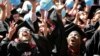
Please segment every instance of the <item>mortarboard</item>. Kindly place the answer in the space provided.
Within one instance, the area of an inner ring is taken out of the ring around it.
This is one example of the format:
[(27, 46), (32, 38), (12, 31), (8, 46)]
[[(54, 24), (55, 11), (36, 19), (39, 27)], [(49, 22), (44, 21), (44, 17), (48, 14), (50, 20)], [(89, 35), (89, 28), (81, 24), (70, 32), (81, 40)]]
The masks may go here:
[(12, 16), (14, 14), (18, 14), (18, 11), (15, 9), (14, 8), (11, 12)]

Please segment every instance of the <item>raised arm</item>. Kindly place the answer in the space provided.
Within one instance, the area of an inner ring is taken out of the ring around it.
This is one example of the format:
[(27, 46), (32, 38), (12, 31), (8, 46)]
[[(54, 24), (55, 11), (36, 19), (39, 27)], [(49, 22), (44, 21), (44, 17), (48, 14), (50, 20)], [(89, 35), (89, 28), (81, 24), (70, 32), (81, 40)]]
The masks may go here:
[(79, 17), (80, 16), (78, 12), (77, 12), (76, 16), (73, 22), (74, 24), (78, 25)]
[(77, 5), (78, 7), (79, 0), (75, 0), (73, 7), (69, 13), (69, 14), (73, 14), (76, 9), (77, 11)]
[(18, 25), (14, 23), (16, 22), (10, 22), (10, 26), (8, 30), (8, 34), (6, 36), (1, 42), (1, 44), (5, 44), (9, 42), (12, 38), (12, 37), (16, 30), (17, 26)]
[(0, 14), (0, 20), (3, 20), (1, 21), (5, 20), (5, 5), (4, 4), (0, 4), (1, 11)]
[(76, 9), (78, 5), (79, 1), (80, 0), (75, 0), (75, 2), (72, 10)]

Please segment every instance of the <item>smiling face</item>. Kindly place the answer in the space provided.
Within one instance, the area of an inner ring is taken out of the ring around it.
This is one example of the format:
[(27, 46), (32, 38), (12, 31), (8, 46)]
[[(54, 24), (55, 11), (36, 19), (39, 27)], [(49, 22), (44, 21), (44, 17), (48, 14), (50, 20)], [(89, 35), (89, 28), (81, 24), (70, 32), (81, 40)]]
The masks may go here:
[(23, 27), (19, 29), (19, 33), (18, 33), (20, 41), (21, 40), (29, 40), (31, 35), (30, 30), (28, 28), (24, 27)]
[(77, 31), (73, 31), (70, 33), (69, 34), (67, 38), (67, 42), (69, 46), (77, 47), (78, 46), (81, 44), (81, 38), (78, 32)]

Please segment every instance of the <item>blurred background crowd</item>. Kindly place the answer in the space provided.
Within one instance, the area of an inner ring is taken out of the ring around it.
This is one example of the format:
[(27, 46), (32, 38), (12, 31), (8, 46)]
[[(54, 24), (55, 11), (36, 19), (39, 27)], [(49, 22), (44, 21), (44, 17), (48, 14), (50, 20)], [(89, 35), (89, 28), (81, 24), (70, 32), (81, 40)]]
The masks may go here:
[(0, 56), (100, 56), (100, 0), (0, 0)]

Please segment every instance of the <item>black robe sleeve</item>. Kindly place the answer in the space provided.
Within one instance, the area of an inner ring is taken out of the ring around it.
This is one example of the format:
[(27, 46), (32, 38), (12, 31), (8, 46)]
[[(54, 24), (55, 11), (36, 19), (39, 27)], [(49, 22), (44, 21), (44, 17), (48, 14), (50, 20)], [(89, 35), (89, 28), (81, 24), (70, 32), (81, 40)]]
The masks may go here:
[(0, 56), (7, 56), (7, 47), (10, 41), (7, 37), (3, 39), (0, 44)]
[(86, 42), (86, 56), (91, 56), (96, 55), (94, 54), (100, 55), (100, 49), (99, 51), (100, 47), (100, 30), (97, 30), (94, 34), (91, 39)]

